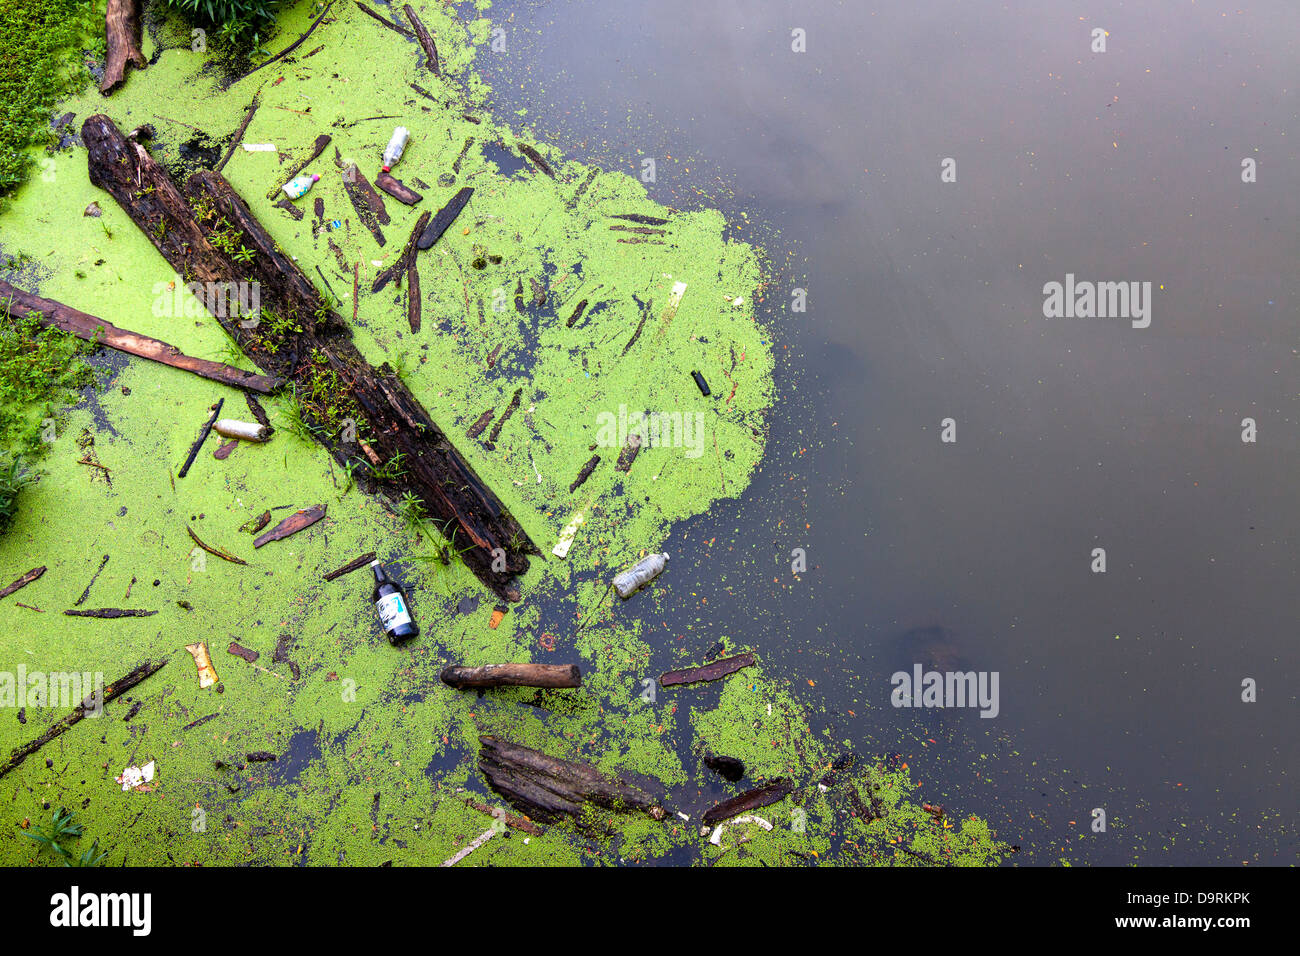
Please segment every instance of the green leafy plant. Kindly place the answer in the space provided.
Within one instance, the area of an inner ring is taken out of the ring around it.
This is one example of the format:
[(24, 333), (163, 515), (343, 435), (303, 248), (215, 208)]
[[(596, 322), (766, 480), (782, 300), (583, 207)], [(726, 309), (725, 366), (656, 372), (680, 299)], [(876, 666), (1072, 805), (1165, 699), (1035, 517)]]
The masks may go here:
[(92, 846), (76, 858), (64, 844), (81, 836), (83, 832), (82, 826), (74, 820), (74, 813), (62, 807), (52, 815), (50, 825), (43, 827), (35, 827), (31, 830), (23, 831), (23, 835), (38, 843), (40, 847), (39, 851), (48, 848), (69, 867), (87, 867), (99, 865), (108, 853), (100, 851), (98, 840), (93, 841)]
[(5, 531), (17, 512), (19, 494), (27, 486), (35, 482), (36, 478), (25, 467), (21, 458), (16, 456), (11, 458), (0, 457), (0, 532)]
[(248, 47), (250, 53), (265, 54), (262, 44), (263, 35), (274, 19), (279, 0), (163, 0), (163, 6), (182, 14), (193, 22), (205, 28), (216, 28), (218, 40), (232, 48)]

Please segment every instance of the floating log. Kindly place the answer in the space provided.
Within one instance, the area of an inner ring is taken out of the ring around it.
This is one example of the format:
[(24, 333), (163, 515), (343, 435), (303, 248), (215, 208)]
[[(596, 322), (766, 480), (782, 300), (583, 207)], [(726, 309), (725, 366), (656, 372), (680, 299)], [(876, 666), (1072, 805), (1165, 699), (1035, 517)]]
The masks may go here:
[(487, 426), (492, 420), (494, 413), (494, 408), (490, 408), (483, 413), (467, 431), (466, 434), (470, 439), (477, 437)]
[(399, 201), (409, 206), (414, 206), (423, 200), (423, 196), (386, 172), (382, 172), (376, 176), (375, 184), (378, 188)]
[(744, 653), (733, 657), (721, 659), (700, 667), (666, 672), (660, 676), (659, 682), (662, 687), (718, 680), (755, 663), (752, 653)]
[(641, 214), (612, 214), (612, 217), (626, 220), (646, 225), (664, 225), (668, 223), (668, 219)]
[(513, 413), (519, 406), (521, 399), (522, 387), (517, 388), (510, 402), (500, 418), (493, 427), (486, 444), (489, 449), (493, 449), (503, 427)]
[(274, 528), (258, 537), (254, 542), (254, 547), (259, 548), (270, 542), (281, 540), (306, 529), (326, 516), (327, 506), (323, 504), (299, 511), (278, 523)]
[(167, 657), (158, 662), (146, 661), (121, 678), (103, 688), (102, 699), (96, 694), (90, 695), (69, 714), (62, 718), (36, 739), (15, 749), (0, 768), (1, 779), (47, 743), (65, 733), (90, 713), (97, 713), (102, 706), (114, 700), (159, 670), (168, 662)]
[(521, 686), (545, 688), (581, 688), (581, 671), (577, 665), (559, 665), (528, 663), (506, 663), (471, 667), (454, 665), (444, 668), (441, 674), (441, 682), (460, 690), (471, 688), (486, 688), (502, 686)]
[(582, 299), (578, 304), (566, 323), (566, 328), (571, 328), (582, 316), (588, 304), (588, 299)]
[(444, 207), (438, 211), (419, 238), (417, 245), (422, 250), (430, 248), (442, 235), (458, 216), (474, 193), (473, 187), (462, 187)]
[(421, 326), (422, 309), (420, 280), (415, 258), (411, 257), (407, 264), (407, 271), (408, 323), (412, 333), (418, 333)]
[[(396, 498), (409, 491), (421, 502), (428, 515), (464, 543), (460, 557), (485, 585), (508, 602), (521, 599), (516, 577), (529, 569), (528, 555), (541, 553), (524, 530), (469, 466), (390, 367), (371, 367), (353, 343), (348, 322), (325, 306), (319, 291), (253, 216), (243, 200), (219, 174), (202, 170), (189, 177), (184, 195), (142, 146), (128, 140), (106, 115), (90, 116), (81, 129), (92, 183), (111, 194), (175, 270), (198, 281), (258, 281), (263, 305), (279, 315), (298, 316), (303, 330), (285, 335), (277, 352), (268, 351), (257, 328), (244, 328), (236, 317), (215, 316), (241, 349), (266, 372), (309, 383), (312, 363), (294, 358), (319, 354), (346, 387), (331, 399), (354, 405), (359, 433), (369, 435), (371, 448), (382, 462), (400, 458), (401, 473), (376, 479), (377, 485)], [(207, 236), (214, 227), (238, 233), (238, 242), (256, 252), (252, 263), (239, 263), (213, 245)], [(358, 446), (321, 427), (312, 433), (343, 466), (355, 467)], [(212, 210), (199, 222), (189, 201)], [(505, 567), (493, 559), (495, 550), (505, 554)]]
[(139, 0), (107, 0), (105, 26), (107, 54), (105, 60), (103, 76), (99, 88), (101, 93), (107, 95), (124, 81), (127, 64), (143, 70), (148, 64), (141, 50), (142, 30)]
[(550, 178), (555, 179), (556, 174), (547, 162), (535, 148), (521, 142), (515, 143), (519, 149), (536, 167)]
[(784, 778), (775, 778), (774, 780), (714, 806), (704, 814), (702, 820), (705, 825), (711, 826), (745, 812), (773, 804), (788, 796), (794, 789), (793, 784)]
[(336, 570), (327, 573), (322, 576), (324, 581), (332, 581), (339, 577), (369, 565), (376, 557), (375, 552), (369, 552), (354, 559)]
[[(284, 185), (290, 182), (309, 165), (317, 159), (331, 142), (331, 136), (327, 134), (321, 134), (316, 138), (312, 152), (307, 158), (292, 166), (288, 172), (281, 174), (281, 181), (266, 193), (267, 200), (273, 200), (280, 194)], [(318, 197), (317, 202), (322, 202)]]
[(440, 67), (436, 47), (431, 36), (410, 5), (406, 3), (404, 10), (418, 41), (426, 54), (426, 66), (437, 76), (441, 76)]
[(40, 313), (42, 325), (58, 328), (82, 339), (142, 358), (195, 374), (213, 381), (266, 394), (272, 393), (283, 385), (282, 379), (243, 370), (222, 363), (187, 356), (174, 346), (154, 338), (117, 327), (105, 320), (52, 300), (33, 295), (0, 280), (0, 309), (14, 313), (19, 311)]
[(620, 450), (619, 456), (615, 466), (615, 471), (628, 472), (632, 466), (643, 444), (643, 439), (639, 434), (633, 433), (628, 435), (624, 448)]
[(0, 591), (0, 600), (12, 594), (35, 581), (43, 575), (47, 569), (46, 566), (40, 566), (30, 570)]
[(256, 534), (269, 524), (271, 516), (270, 511), (266, 510), (262, 514), (251, 519), (241, 526), (239, 530), (252, 534)]
[(488, 735), (479, 737), (481, 746), (478, 765), (492, 788), (516, 808), (534, 818), (551, 824), (566, 816), (578, 818), (585, 804), (589, 804), (617, 812), (640, 811), (657, 820), (664, 819), (665, 812), (647, 792), (602, 773), (589, 764), (569, 761), (549, 756), (544, 753)]

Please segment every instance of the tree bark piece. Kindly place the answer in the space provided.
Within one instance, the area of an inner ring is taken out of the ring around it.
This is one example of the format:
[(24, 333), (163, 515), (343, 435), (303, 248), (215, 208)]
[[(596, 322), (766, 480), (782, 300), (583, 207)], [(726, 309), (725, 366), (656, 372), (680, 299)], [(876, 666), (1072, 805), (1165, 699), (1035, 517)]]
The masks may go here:
[(148, 63), (141, 50), (142, 32), (140, 13), (140, 0), (107, 0), (105, 27), (107, 52), (100, 92), (107, 95), (124, 81), (127, 64), (143, 70)]
[(595, 455), (585, 464), (569, 487), (569, 491), (572, 493), (585, 482), (595, 469), (600, 461), (600, 455)]
[(471, 688), (486, 688), (504, 686), (521, 686), (545, 688), (581, 688), (581, 671), (577, 665), (556, 665), (529, 663), (506, 663), (471, 667), (454, 665), (445, 668), (441, 673), (441, 682), (460, 690)]
[(752, 653), (744, 653), (733, 657), (721, 659), (700, 667), (666, 672), (660, 676), (659, 682), (662, 687), (718, 680), (755, 663)]
[(716, 805), (704, 814), (702, 820), (703, 824), (711, 826), (745, 812), (776, 803), (794, 791), (794, 785), (784, 778), (777, 778), (765, 784)]
[(406, 3), (404, 10), (418, 41), (426, 54), (426, 66), (437, 76), (442, 76), (435, 44), (431, 36), (410, 5)]
[(422, 307), (420, 282), (418, 270), (413, 256), (407, 262), (408, 323), (412, 333), (418, 333), (421, 327)]
[(522, 153), (542, 172), (550, 178), (555, 179), (556, 175), (552, 168), (536, 149), (528, 145), (521, 142), (517, 142), (517, 146)]
[(387, 225), (390, 221), (385, 205), (366, 177), (354, 163), (344, 169), (342, 175), (345, 189), (359, 218), (382, 248), (386, 243), (386, 239), (381, 230), (379, 225)]
[(409, 206), (414, 206), (423, 200), (423, 196), (386, 172), (382, 172), (375, 178), (375, 184), (378, 188), (399, 201)]
[(20, 310), (40, 313), (42, 324), (60, 329), (81, 338), (119, 351), (195, 374), (213, 381), (266, 394), (276, 391), (283, 383), (282, 379), (243, 370), (225, 364), (187, 356), (174, 346), (154, 338), (117, 327), (105, 320), (72, 308), (64, 304), (27, 293), (0, 280), (0, 309), (15, 313)]
[(318, 505), (307, 509), (299, 511), (278, 523), (274, 528), (258, 537), (254, 542), (254, 547), (259, 548), (268, 543), (286, 538), (306, 529), (326, 516), (327, 505)]
[(41, 577), (47, 569), (45, 566), (39, 566), (27, 572), (0, 591), (0, 599), (7, 597)]
[(376, 556), (375, 552), (369, 552), (354, 559), (336, 570), (327, 573), (322, 576), (324, 581), (332, 581), (339, 577), (352, 572), (368, 565), (375, 560)]
[(169, 660), (164, 658), (157, 662), (147, 660), (120, 679), (104, 687), (102, 699), (91, 702), (94, 695), (90, 696), (36, 739), (15, 749), (0, 768), (0, 779), (49, 742), (60, 736), (100, 706), (108, 703), (130, 690), (164, 666)]
[(478, 764), (491, 787), (517, 809), (542, 822), (554, 823), (566, 816), (578, 818), (585, 803), (617, 812), (640, 811), (657, 820), (663, 819), (665, 812), (648, 793), (602, 773), (589, 764), (569, 761), (549, 756), (544, 753), (488, 735), (479, 737), (481, 747)]
[[(461, 542), (461, 558), (478, 578), (505, 601), (521, 600), (516, 577), (529, 569), (528, 555), (541, 553), (507, 509), (488, 489), (389, 366), (371, 367), (353, 343), (351, 329), (342, 317), (326, 308), (317, 289), (253, 216), (243, 200), (218, 173), (199, 171), (187, 180), (186, 191), (195, 203), (210, 204), (214, 213), (200, 222), (165, 170), (138, 144), (128, 140), (106, 115), (91, 116), (82, 126), (91, 182), (111, 194), (175, 270), (199, 281), (257, 281), (260, 285), (262, 304), (279, 315), (297, 315), (303, 330), (286, 336), (277, 352), (267, 350), (257, 329), (244, 328), (236, 317), (214, 316), (240, 347), (264, 372), (306, 382), (309, 363), (300, 359), (318, 352), (346, 388), (330, 401), (347, 401), (357, 417), (358, 433), (371, 435), (370, 444), (380, 462), (401, 457), (401, 474), (376, 478), (377, 485), (396, 498), (409, 491), (438, 523)], [(254, 262), (241, 264), (211, 244), (208, 231), (224, 222), (234, 229), (241, 244), (255, 251)], [(359, 445), (321, 427), (313, 433), (342, 466), (356, 467)], [(494, 561), (494, 548), (505, 553), (505, 567)]]
[(628, 472), (632, 466), (642, 446), (643, 440), (639, 434), (632, 433), (628, 435), (624, 448), (620, 452), (615, 468), (615, 471)]
[(444, 207), (438, 211), (419, 238), (417, 245), (420, 250), (428, 249), (435, 243), (458, 216), (474, 193), (473, 187), (462, 187)]

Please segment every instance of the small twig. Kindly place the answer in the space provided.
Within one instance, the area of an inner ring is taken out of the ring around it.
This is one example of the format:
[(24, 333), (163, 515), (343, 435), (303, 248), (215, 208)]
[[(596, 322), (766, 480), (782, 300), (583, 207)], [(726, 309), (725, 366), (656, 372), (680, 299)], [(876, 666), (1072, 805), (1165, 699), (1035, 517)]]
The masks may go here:
[(74, 607), (79, 607), (84, 603), (98, 577), (106, 565), (109, 559), (109, 555), (105, 554), (102, 558), (99, 566), (79, 598), (74, 603)]
[(235, 82), (239, 81), (286, 56), (303, 43), (309, 37), (329, 12), (332, 7), (334, 0), (330, 0), (319, 16), (299, 39), (280, 52), (240, 77)]
[(185, 463), (178, 473), (178, 477), (184, 478), (193, 463), (201, 447), (208, 437), (224, 403), (224, 397), (219, 399), (212, 411), (212, 415), (204, 426), (198, 438), (191, 448)]
[(207, 552), (232, 563), (246, 566), (248, 562), (206, 544), (193, 532), (192, 528), (187, 525), (187, 531), (192, 539), (198, 547)]
[(230, 159), (240, 142), (260, 104), (260, 89), (254, 96), (252, 101), (225, 154), (215, 167), (214, 171), (220, 172)]

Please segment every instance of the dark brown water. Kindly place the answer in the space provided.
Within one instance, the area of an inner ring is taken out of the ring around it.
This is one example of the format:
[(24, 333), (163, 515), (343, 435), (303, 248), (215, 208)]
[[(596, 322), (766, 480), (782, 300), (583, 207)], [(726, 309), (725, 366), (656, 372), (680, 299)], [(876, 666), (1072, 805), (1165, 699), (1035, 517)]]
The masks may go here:
[[(657, 158), (654, 197), (672, 205), (721, 205), (744, 238), (769, 239), (778, 270), (772, 301), (780, 393), (767, 463), (746, 496), (679, 530), (661, 604), (663, 663), (681, 646), (702, 650), (723, 636), (759, 647), (770, 667), (783, 668), (833, 742), (866, 752), (901, 752), (930, 798), (987, 817), (1027, 862), (1295, 864), (1300, 560), (1298, 355), (1300, 7), (1284, 2), (1235, 5), (1020, 2), (806, 3), (700, 2), (572, 3), (495, 3), (490, 14), (505, 26), (508, 51), (479, 57), (502, 111), (518, 109), (568, 155), (636, 173), (644, 156)], [(999, 715), (890, 707), (890, 674), (936, 653), (945, 661), (1000, 675)], [(1070, 275), (1095, 282), (1151, 282), (1150, 327), (1134, 329), (1128, 319), (1044, 318), (1044, 284)], [(790, 549), (806, 548), (809, 571), (791, 575)], [(807, 312), (789, 311), (793, 287), (807, 289)], [(1109, 31), (1104, 54), (1091, 51), (1095, 27)], [(1258, 682), (1258, 702), (1241, 701), (1244, 679)], [(1257, 442), (1241, 441), (1243, 418), (1256, 420)], [(1106, 833), (1088, 827), (1096, 807), (1107, 811)], [(944, 158), (956, 160), (956, 182), (940, 181)], [(1106, 573), (1089, 570), (1097, 547), (1106, 549)], [(1256, 160), (1257, 182), (1242, 182), (1244, 158)], [(806, 53), (791, 51), (794, 28), (806, 31)], [(955, 420), (956, 442), (940, 441), (945, 418)]]

